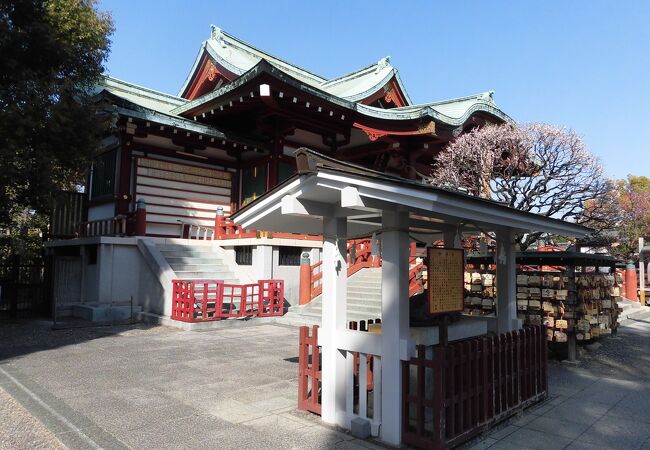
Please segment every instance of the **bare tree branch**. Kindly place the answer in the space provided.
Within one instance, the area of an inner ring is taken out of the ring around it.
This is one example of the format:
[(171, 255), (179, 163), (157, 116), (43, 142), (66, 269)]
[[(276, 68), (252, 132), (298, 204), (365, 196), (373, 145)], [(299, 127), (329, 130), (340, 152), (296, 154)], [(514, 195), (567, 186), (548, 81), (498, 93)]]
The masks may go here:
[[(430, 182), (435, 185), (447, 188), (465, 190), (471, 194), (499, 201), (517, 209), (573, 222), (585, 222), (585, 205), (605, 196), (611, 189), (611, 185), (604, 175), (602, 166), (594, 155), (590, 153), (579, 136), (571, 130), (561, 129), (545, 124), (534, 123), (521, 126), (510, 124), (486, 126), (461, 136), (438, 155)], [(523, 251), (542, 237), (542, 233), (532, 233), (518, 237)], [(596, 225), (601, 222), (593, 221)]]

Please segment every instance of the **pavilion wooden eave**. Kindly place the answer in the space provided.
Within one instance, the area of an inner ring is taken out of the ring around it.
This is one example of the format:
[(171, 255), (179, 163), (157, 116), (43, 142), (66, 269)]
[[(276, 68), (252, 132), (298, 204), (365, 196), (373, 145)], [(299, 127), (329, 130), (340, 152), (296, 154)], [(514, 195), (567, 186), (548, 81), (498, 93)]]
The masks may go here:
[(433, 233), (460, 227), (466, 231), (494, 231), (506, 229), (523, 233), (538, 231), (566, 236), (582, 237), (590, 233), (591, 229), (580, 225), (517, 210), (499, 203), (387, 175), (347, 163), (342, 163), (306, 149), (297, 151), (299, 173), (235, 213), (233, 219), (245, 228), (258, 227), (273, 231), (318, 232), (323, 217), (347, 217), (351, 236), (379, 231), (381, 211), (390, 210), (409, 211), (410, 227), (417, 233), (426, 228)]

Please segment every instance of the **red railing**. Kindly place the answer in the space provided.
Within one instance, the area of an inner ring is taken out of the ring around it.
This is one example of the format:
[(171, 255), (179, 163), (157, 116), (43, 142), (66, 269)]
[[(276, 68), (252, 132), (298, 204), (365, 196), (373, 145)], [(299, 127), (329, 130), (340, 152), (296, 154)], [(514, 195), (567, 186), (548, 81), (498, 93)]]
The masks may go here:
[(456, 446), (498, 422), (503, 420), (529, 405), (547, 397), (547, 369), (546, 332), (544, 326), (534, 326), (496, 336), (487, 336), (460, 342), (445, 346), (434, 346), (428, 355), (426, 346), (417, 346), (417, 356), (403, 363), (402, 389), (403, 413), (402, 421), (403, 443), (421, 448), (448, 448)]
[(305, 410), (321, 415), (321, 394), (322, 364), (318, 342), (318, 325), (313, 326), (313, 332), (310, 336), (308, 325), (300, 327), (299, 336), (299, 366), (298, 389), (298, 409)]
[[(381, 267), (381, 260), (379, 256), (373, 256), (372, 251), (372, 240), (368, 239), (352, 240), (347, 242), (348, 262), (348, 267), (347, 271), (348, 277), (353, 275), (363, 268), (377, 267)], [(417, 262), (418, 256), (415, 251), (415, 246), (411, 244), (411, 256), (409, 262), (409, 297), (423, 292), (424, 288), (422, 277), (425, 269), (423, 261)], [(309, 279), (304, 281), (301, 277), (301, 283), (305, 282), (309, 284), (309, 301), (322, 294), (322, 261), (309, 266)], [(309, 302), (301, 300), (301, 305)]]
[[(347, 275), (348, 277), (356, 273), (362, 269), (372, 267), (372, 246), (370, 238), (361, 240), (352, 240), (347, 242), (347, 258), (348, 264)], [(310, 300), (316, 297), (322, 293), (322, 261), (310, 266), (310, 276), (308, 282), (310, 285)]]
[[(310, 266), (310, 277), (308, 281), (310, 285), (310, 300), (316, 297), (322, 293), (322, 275), (323, 277), (322, 268), (322, 261), (321, 261)], [(303, 280), (300, 281), (303, 282)]]
[(425, 267), (423, 261), (417, 262), (417, 257), (411, 257), (409, 263), (410, 268), (409, 271), (409, 298), (424, 291), (424, 285), (422, 280)]
[(323, 236), (317, 235), (310, 235), (293, 233), (279, 232), (274, 232), (255, 230), (244, 229), (241, 225), (237, 224), (230, 219), (222, 215), (217, 215), (215, 220), (214, 233), (214, 239), (218, 240), (233, 239), (258, 238), (292, 239), (297, 240), (310, 240), (321, 241)]
[(232, 220), (221, 215), (217, 215), (215, 222), (214, 233), (214, 239), (220, 240), (225, 239), (250, 238), (256, 238), (258, 234), (256, 230), (247, 230), (234, 222)]
[(372, 266), (372, 241), (369, 239), (363, 239), (361, 240), (352, 240), (347, 242), (347, 258), (348, 266), (347, 273), (348, 277), (354, 274), (364, 268), (368, 268)]
[(284, 312), (284, 284), (282, 280), (261, 280), (255, 284), (247, 284), (241, 285), (224, 283), (220, 280), (173, 280), (172, 309), (171, 319), (191, 323), (210, 321), (215, 321), (229, 318), (282, 316)]

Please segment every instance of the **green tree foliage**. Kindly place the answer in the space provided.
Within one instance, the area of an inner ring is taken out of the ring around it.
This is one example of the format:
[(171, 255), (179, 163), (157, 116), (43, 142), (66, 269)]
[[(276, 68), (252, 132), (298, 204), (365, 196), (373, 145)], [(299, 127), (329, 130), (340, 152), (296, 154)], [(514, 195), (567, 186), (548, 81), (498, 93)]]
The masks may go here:
[(83, 181), (92, 151), (96, 147), (103, 128), (103, 121), (93, 106), (90, 89), (103, 71), (110, 44), (109, 37), (114, 28), (109, 14), (97, 12), (95, 0), (5, 0), (0, 3), (0, 177), (0, 228), (12, 231), (30, 229), (24, 221), (42, 224), (42, 220), (34, 219), (34, 215), (47, 214), (52, 194), (62, 190), (72, 190)]
[(612, 190), (605, 196), (589, 205), (590, 208), (600, 207), (601, 214), (611, 226), (607, 233), (610, 237), (609, 245), (611, 253), (623, 259), (636, 259), (638, 248), (638, 239), (641, 237), (650, 238), (650, 178), (643, 176), (637, 176), (629, 175), (627, 179), (616, 181)]

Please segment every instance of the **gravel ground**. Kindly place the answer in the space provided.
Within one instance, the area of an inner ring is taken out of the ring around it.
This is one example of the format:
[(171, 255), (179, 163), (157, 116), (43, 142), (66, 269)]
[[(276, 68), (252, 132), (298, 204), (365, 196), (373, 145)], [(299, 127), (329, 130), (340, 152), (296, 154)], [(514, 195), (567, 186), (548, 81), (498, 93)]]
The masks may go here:
[(619, 328), (618, 334), (605, 339), (601, 339), (596, 346), (585, 346), (580, 365), (584, 370), (604, 376), (629, 380), (647, 380), (650, 386), (650, 329), (648, 325), (648, 319), (635, 321), (627, 320), (624, 325)]
[(548, 449), (590, 449), (650, 450), (650, 335), (650, 319), (638, 320), (626, 320), (617, 335), (603, 338), (593, 344), (580, 346), (580, 361), (573, 363), (549, 359), (549, 399), (524, 411), (518, 415), (463, 446), (464, 449), (479, 450), (488, 448), (497, 450)]
[(4, 390), (0, 386), (0, 449), (14, 450), (29, 449), (66, 449), (52, 432), (47, 429)]

